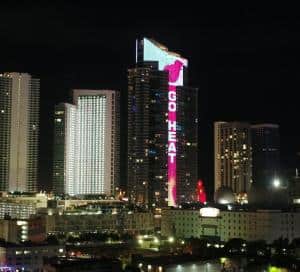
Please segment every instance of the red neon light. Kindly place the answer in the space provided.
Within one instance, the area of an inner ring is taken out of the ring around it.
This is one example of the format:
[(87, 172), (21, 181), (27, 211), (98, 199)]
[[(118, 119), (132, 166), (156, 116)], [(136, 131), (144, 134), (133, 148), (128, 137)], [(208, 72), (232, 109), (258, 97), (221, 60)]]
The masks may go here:
[(197, 190), (196, 188), (197, 196), (197, 200), (201, 203), (205, 203), (207, 199), (206, 198), (206, 194), (204, 185), (202, 180), (199, 180), (197, 184)]

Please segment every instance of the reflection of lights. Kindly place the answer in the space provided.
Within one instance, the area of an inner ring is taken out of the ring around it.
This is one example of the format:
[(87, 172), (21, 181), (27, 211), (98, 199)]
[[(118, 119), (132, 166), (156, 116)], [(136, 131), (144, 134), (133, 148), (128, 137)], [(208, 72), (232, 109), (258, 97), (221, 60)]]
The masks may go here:
[(139, 263), (138, 267), (140, 268), (144, 265), (142, 263)]
[(158, 244), (159, 242), (159, 240), (156, 236), (154, 239), (154, 243)]
[(141, 246), (143, 244), (143, 240), (141, 239), (139, 239), (138, 242)]
[(152, 266), (150, 265), (147, 266), (149, 272), (150, 271), (152, 270)]
[(162, 266), (159, 266), (158, 269), (159, 272), (162, 272), (163, 271)]

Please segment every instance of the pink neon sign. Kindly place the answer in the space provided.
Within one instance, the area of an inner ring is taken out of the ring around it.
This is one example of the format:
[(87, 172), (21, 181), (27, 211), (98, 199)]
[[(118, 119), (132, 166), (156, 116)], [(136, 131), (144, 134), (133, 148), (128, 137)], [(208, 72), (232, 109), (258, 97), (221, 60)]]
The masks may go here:
[(176, 61), (172, 64), (164, 66), (164, 70), (169, 72), (169, 76), (168, 99), (168, 206), (176, 206), (176, 152), (177, 154), (176, 147), (176, 140), (177, 142), (176, 133), (176, 113), (177, 109), (176, 92), (176, 83), (180, 75), (180, 72), (183, 66), (182, 62), (178, 60), (174, 60)]
[(169, 76), (168, 79), (168, 152), (168, 171), (167, 169), (168, 177), (168, 206), (176, 206), (176, 163), (177, 147), (176, 140), (177, 142), (176, 129), (176, 110), (177, 103), (176, 90), (176, 86), (183, 86), (183, 66), (188, 67), (188, 61), (177, 54), (169, 51), (166, 47), (156, 42), (156, 41), (145, 38), (143, 40), (143, 61), (157, 61), (159, 70), (168, 71)]

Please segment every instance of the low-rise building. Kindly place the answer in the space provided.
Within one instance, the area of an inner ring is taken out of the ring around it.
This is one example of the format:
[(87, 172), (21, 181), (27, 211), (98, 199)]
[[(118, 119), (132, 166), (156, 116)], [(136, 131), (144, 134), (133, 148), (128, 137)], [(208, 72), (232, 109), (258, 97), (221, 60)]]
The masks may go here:
[(20, 220), (14, 219), (0, 219), (0, 239), (3, 239), (8, 242), (14, 243), (18, 243), (26, 241), (36, 242), (41, 242), (45, 240), (46, 236), (45, 219), (41, 217), (31, 217), (33, 218)]
[(27, 219), (31, 216), (35, 214), (39, 208), (47, 208), (47, 194), (19, 194), (21, 195), (15, 194), (9, 194), (2, 191), (0, 199), (0, 219), (7, 218), (5, 217), (20, 219)]
[(36, 214), (36, 206), (32, 203), (26, 203), (8, 200), (5, 200), (1, 199), (0, 202), (0, 219), (8, 218), (27, 219), (31, 216), (35, 214)]
[(8, 271), (42, 271), (45, 259), (58, 256), (65, 256), (65, 250), (64, 246), (59, 245), (37, 244), (29, 244), (25, 245), (21, 244), (6, 243), (0, 242), (0, 267), (6, 267)]
[(46, 231), (48, 234), (63, 233), (67, 234), (70, 233), (99, 232), (115, 232), (148, 233), (154, 231), (154, 218), (152, 213), (148, 212), (136, 212), (130, 211), (106, 213), (96, 212), (86, 210), (82, 211), (76, 210), (78, 211), (69, 211), (62, 214), (58, 214), (46, 215)]
[(295, 238), (300, 237), (300, 212), (293, 211), (273, 210), (245, 210), (240, 209), (234, 210), (221, 210), (215, 213), (201, 213), (200, 211), (204, 209), (219, 209), (213, 208), (203, 208), (199, 210), (187, 209), (164, 209), (162, 213), (162, 220), (161, 231), (162, 235), (167, 236), (173, 235), (179, 238), (204, 237), (213, 237), (225, 242), (232, 238), (240, 238), (248, 241), (259, 240), (265, 240), (270, 243), (279, 238), (288, 238), (290, 241)]

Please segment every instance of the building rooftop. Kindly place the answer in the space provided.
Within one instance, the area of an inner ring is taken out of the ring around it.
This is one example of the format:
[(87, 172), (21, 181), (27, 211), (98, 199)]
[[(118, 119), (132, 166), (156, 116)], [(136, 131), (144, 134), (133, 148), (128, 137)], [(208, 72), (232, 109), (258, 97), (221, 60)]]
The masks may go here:
[(263, 124), (259, 124), (251, 125), (251, 128), (279, 128), (279, 125), (277, 124), (265, 123), (261, 123)]

